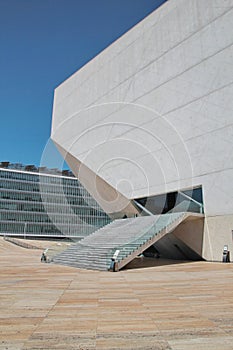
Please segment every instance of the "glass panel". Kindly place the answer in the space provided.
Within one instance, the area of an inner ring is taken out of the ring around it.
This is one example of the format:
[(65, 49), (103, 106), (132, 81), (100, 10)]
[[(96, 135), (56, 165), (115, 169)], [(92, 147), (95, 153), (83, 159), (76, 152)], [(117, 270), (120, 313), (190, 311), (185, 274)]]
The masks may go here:
[(37, 173), (34, 174), (23, 171), (4, 170), (0, 169), (0, 233), (3, 234), (44, 235), (52, 236), (57, 235), (61, 236), (64, 235), (73, 238), (78, 237), (80, 238), (107, 224), (112, 220), (103, 212), (97, 203), (74, 177), (66, 178), (59, 176), (41, 175)]

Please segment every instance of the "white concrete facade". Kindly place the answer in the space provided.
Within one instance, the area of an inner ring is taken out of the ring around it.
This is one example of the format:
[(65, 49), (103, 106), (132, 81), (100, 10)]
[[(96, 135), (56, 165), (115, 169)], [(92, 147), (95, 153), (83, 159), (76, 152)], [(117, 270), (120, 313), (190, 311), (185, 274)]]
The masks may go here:
[[(233, 224), (233, 88), (233, 0), (169, 0), (57, 88), (55, 92), (52, 131), (51, 136), (73, 171), (88, 190), (108, 213), (123, 212), (125, 208), (134, 215), (135, 209), (131, 203), (132, 199), (202, 186), (206, 216), (203, 240), (203, 257), (209, 260), (221, 260), (223, 245), (227, 243), (233, 254), (232, 236)], [(115, 193), (106, 197), (106, 191)]]

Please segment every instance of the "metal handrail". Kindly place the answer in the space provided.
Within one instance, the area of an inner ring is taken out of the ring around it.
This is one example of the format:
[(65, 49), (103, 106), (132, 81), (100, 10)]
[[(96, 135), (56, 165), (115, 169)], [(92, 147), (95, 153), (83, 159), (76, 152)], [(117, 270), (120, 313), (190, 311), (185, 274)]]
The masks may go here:
[(200, 213), (204, 214), (203, 213), (203, 204), (197, 201), (191, 197), (187, 195), (180, 191), (178, 191), (178, 193), (187, 199), (188, 199), (198, 205), (200, 209)]
[(155, 214), (152, 213), (142, 205), (135, 200), (134, 199), (134, 203), (141, 209), (149, 215), (152, 216)]

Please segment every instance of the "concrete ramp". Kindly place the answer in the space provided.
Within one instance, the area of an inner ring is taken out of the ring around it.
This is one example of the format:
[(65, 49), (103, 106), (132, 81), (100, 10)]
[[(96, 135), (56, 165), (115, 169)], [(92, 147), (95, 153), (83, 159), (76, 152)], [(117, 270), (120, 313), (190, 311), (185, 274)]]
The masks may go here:
[(203, 214), (187, 212), (176, 212), (160, 215), (155, 215), (125, 219), (116, 220), (81, 240), (81, 241), (72, 245), (67, 249), (53, 258), (54, 263), (66, 265), (80, 268), (98, 270), (109, 270), (111, 265), (112, 257), (116, 254), (116, 269), (121, 269), (132, 260), (167, 234), (171, 232), (184, 221), (192, 216), (199, 217), (203, 217)]

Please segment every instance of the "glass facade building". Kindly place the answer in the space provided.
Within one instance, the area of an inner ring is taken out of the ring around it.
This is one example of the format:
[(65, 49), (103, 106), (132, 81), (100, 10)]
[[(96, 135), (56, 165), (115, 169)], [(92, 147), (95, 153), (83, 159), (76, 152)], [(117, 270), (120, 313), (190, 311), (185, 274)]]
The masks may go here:
[(109, 223), (110, 219), (102, 210), (94, 199), (90, 195), (75, 177), (56, 175), (20, 170), (0, 168), (0, 235), (11, 236), (17, 236), (34, 238), (64, 238), (79, 239), (95, 231), (99, 228)]

